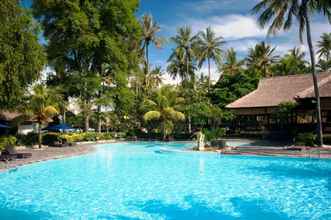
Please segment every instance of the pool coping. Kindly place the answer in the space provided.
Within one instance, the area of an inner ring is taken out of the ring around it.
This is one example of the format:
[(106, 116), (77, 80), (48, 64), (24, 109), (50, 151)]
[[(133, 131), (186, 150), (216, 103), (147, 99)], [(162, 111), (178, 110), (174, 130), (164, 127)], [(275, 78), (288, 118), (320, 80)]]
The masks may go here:
[[(92, 143), (78, 143), (77, 146), (67, 147), (47, 147), (44, 149), (27, 149), (23, 151), (26, 152), (32, 153), (32, 157), (28, 158), (12, 160), (13, 161), (4, 162), (0, 162), (0, 173), (6, 172), (6, 171), (20, 167), (36, 163), (38, 163), (51, 160), (56, 160), (68, 158), (75, 157), (88, 154), (95, 152), (97, 143), (98, 144), (107, 144), (103, 142), (102, 143), (96, 142)], [(50, 155), (46, 154), (48, 153), (52, 154)], [(38, 155), (33, 155), (36, 154), (36, 151)]]

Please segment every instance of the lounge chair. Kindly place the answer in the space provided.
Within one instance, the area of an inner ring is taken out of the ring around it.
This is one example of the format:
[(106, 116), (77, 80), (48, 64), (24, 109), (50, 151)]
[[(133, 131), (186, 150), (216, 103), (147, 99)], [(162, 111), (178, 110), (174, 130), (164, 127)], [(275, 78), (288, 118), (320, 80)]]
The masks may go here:
[(24, 152), (17, 152), (14, 148), (10, 147), (6, 149), (2, 154), (10, 160), (11, 159), (21, 159), (28, 158), (32, 156), (32, 153)]

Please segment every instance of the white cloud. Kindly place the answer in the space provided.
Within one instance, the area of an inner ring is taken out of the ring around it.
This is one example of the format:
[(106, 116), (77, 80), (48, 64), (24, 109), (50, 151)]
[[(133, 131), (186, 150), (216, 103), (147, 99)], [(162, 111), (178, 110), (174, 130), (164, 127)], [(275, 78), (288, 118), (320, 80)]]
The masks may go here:
[(222, 36), (226, 40), (232, 40), (244, 38), (255, 37), (264, 37), (267, 33), (267, 29), (262, 29), (257, 23), (255, 18), (250, 16), (245, 16), (237, 14), (221, 16), (214, 16), (204, 20), (191, 19), (187, 23), (191, 25), (194, 31), (197, 32), (205, 29), (210, 26), (214, 30), (218, 36)]

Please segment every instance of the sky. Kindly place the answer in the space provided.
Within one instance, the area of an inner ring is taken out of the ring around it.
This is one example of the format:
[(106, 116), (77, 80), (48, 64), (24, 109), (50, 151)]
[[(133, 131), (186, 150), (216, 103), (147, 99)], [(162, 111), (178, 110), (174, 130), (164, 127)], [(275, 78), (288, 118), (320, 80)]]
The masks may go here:
[[(186, 25), (191, 26), (194, 33), (205, 29), (210, 26), (218, 36), (222, 36), (226, 42), (223, 49), (225, 51), (229, 48), (234, 48), (237, 52), (239, 57), (242, 58), (246, 56), (248, 49), (252, 47), (257, 43), (264, 41), (276, 47), (276, 50), (279, 55), (285, 54), (288, 50), (299, 46), (302, 50), (307, 51), (305, 44), (302, 45), (299, 40), (298, 29), (298, 25), (294, 25), (290, 31), (277, 33), (277, 36), (271, 36), (267, 37), (267, 29), (260, 28), (256, 21), (256, 17), (249, 12), (259, 0), (141, 0), (139, 10), (136, 12), (139, 19), (146, 13), (151, 15), (161, 28), (159, 35), (167, 39), (176, 34), (177, 28)], [(150, 52), (150, 61), (153, 66), (161, 66), (165, 72), (168, 58), (174, 45), (168, 41), (160, 50), (152, 46)], [(323, 32), (331, 32), (331, 26), (323, 16), (314, 16), (312, 22), (312, 34), (315, 44)], [(212, 79), (217, 80), (220, 76), (214, 64), (212, 67)], [(29, 8), (31, 0), (23, 0), (23, 5)], [(168, 82), (175, 82), (167, 74), (163, 78)], [(200, 71), (206, 75), (207, 71), (205, 64)]]
[[(300, 47), (302, 50), (307, 51), (304, 45), (300, 44), (297, 25), (293, 25), (293, 27), (288, 33), (281, 32), (276, 36), (271, 36), (267, 37), (267, 29), (260, 28), (256, 21), (256, 17), (249, 12), (259, 0), (165, 0), (142, 0), (138, 14), (139, 18), (145, 13), (151, 14), (156, 22), (160, 25), (161, 29), (159, 35), (168, 38), (176, 34), (176, 29), (184, 25), (190, 25), (195, 33), (205, 29), (209, 26), (213, 29), (218, 36), (222, 36), (226, 42), (223, 49), (234, 48), (237, 52), (239, 57), (243, 58), (247, 53), (248, 49), (259, 42), (264, 41), (276, 47), (277, 53), (284, 54), (290, 49), (294, 47)], [(155, 65), (160, 65), (165, 68), (167, 60), (171, 52), (172, 44), (168, 43), (161, 49), (152, 48), (150, 53), (151, 59), (151, 63)], [(314, 16), (312, 23), (312, 33), (315, 44), (323, 32), (331, 32), (331, 26), (323, 16)], [(212, 77), (215, 81), (219, 78), (219, 74), (213, 64), (212, 73)], [(200, 71), (204, 73), (208, 73), (205, 65)]]

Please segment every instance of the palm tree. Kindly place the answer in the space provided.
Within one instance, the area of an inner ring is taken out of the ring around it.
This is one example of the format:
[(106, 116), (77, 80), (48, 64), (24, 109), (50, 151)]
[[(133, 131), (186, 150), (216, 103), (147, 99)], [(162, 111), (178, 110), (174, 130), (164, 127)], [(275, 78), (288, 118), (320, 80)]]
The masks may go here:
[(331, 58), (331, 33), (323, 33), (319, 42), (318, 40), (317, 47), (320, 49), (316, 52), (319, 54), (319, 58), (323, 58), (327, 61), (329, 61)]
[(163, 139), (166, 139), (166, 136), (172, 132), (174, 126), (173, 122), (181, 121), (185, 120), (185, 115), (181, 112), (176, 110), (176, 106), (178, 103), (179, 98), (177, 98), (176, 92), (171, 86), (165, 86), (156, 92), (155, 96), (151, 99), (146, 100), (145, 106), (150, 110), (144, 114), (144, 119), (146, 122), (154, 120), (160, 122), (160, 127), (163, 135)]
[(143, 39), (142, 40), (142, 50), (144, 51), (145, 57), (145, 74), (146, 76), (149, 72), (149, 48), (150, 44), (154, 44), (157, 48), (161, 47), (163, 42), (162, 38), (158, 37), (157, 34), (160, 30), (160, 28), (156, 22), (154, 21), (152, 16), (150, 15), (145, 14), (142, 18), (141, 22)]
[(256, 44), (254, 48), (250, 48), (249, 51), (248, 57), (246, 58), (247, 66), (250, 68), (261, 72), (262, 76), (267, 77), (265, 76), (270, 76), (272, 75), (271, 66), (278, 60), (278, 56), (274, 55), (275, 51), (276, 48), (272, 47), (264, 42), (259, 43), (261, 44)]
[(196, 42), (197, 37), (192, 34), (192, 30), (190, 26), (186, 26), (182, 27), (177, 30), (177, 34), (176, 36), (171, 38), (171, 40), (176, 46), (169, 58), (168, 62), (173, 62), (177, 64), (181, 67), (185, 66), (186, 70), (185, 73), (181, 73), (184, 79), (189, 78), (190, 78), (193, 82), (195, 78), (194, 73), (194, 66), (193, 62), (195, 58), (195, 54)]
[(41, 148), (42, 142), (42, 137), (41, 133), (42, 125), (51, 121), (54, 116), (58, 114), (58, 111), (56, 107), (58, 101), (60, 97), (58, 95), (54, 94), (47, 88), (43, 85), (37, 85), (33, 87), (32, 93), (27, 103), (26, 104), (24, 111), (26, 116), (31, 117), (37, 122), (38, 126), (38, 144), (39, 148)]
[(303, 41), (303, 35), (305, 31), (306, 33), (308, 46), (309, 48), (312, 71), (313, 82), (314, 86), (315, 96), (317, 103), (316, 107), (317, 111), (318, 131), (318, 140), (321, 147), (323, 144), (322, 120), (321, 116), (320, 99), (319, 91), (316, 73), (315, 64), (315, 56), (311, 33), (311, 17), (313, 13), (317, 12), (322, 13), (326, 16), (331, 24), (331, 0), (288, 0), (284, 1), (276, 0), (262, 0), (252, 9), (252, 13), (259, 14), (258, 21), (262, 27), (266, 26), (271, 21), (269, 28), (268, 34), (275, 34), (282, 29), (286, 31), (290, 29), (293, 23), (293, 20), (296, 18), (299, 24), (299, 36), (302, 43)]
[(210, 88), (210, 84), (211, 84), (210, 80), (211, 76), (210, 63), (212, 59), (215, 63), (219, 64), (221, 60), (221, 56), (222, 52), (221, 47), (225, 42), (223, 41), (223, 37), (216, 37), (216, 35), (210, 27), (208, 27), (205, 32), (201, 31), (198, 35), (197, 40), (197, 48), (198, 52), (197, 53), (198, 62), (199, 62), (198, 66), (201, 68), (201, 67), (205, 61), (207, 61), (208, 67), (208, 91)]
[(303, 52), (298, 48), (294, 48), (289, 51), (290, 52), (283, 57), (282, 57), (280, 61), (274, 66), (273, 71), (276, 75), (286, 75), (303, 74), (308, 72), (307, 63), (305, 59), (305, 53)]
[(222, 74), (229, 75), (234, 75), (240, 72), (244, 63), (243, 61), (239, 61), (237, 58), (237, 56), (235, 50), (232, 48), (231, 48), (226, 52), (225, 57), (225, 61), (220, 68)]
[(319, 50), (317, 52), (319, 56), (319, 59), (318, 66), (321, 71), (327, 71), (331, 69), (331, 33), (325, 33), (321, 36), (321, 40), (319, 42), (318, 40), (317, 46)]
[(159, 86), (162, 82), (162, 77), (163, 73), (161, 67), (159, 66), (157, 66), (147, 75), (146, 80), (147, 83), (146, 86), (147, 87), (146, 90), (151, 91), (159, 87)]

